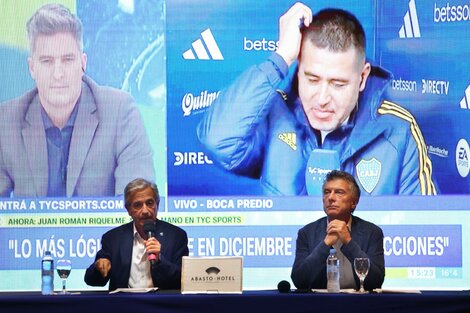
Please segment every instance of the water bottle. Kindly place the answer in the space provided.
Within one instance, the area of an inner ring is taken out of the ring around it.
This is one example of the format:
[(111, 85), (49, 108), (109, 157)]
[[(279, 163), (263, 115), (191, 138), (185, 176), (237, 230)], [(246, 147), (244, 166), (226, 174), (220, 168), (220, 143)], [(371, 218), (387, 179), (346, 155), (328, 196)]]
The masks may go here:
[(54, 277), (54, 261), (53, 259), (50, 251), (46, 251), (44, 254), (41, 264), (41, 272), (42, 278), (41, 293), (44, 295), (52, 295), (54, 291), (54, 285), (53, 287)]
[(330, 248), (330, 253), (328, 257), (326, 262), (327, 270), (327, 291), (330, 293), (339, 293), (340, 291), (340, 264), (339, 260), (336, 255), (336, 251), (334, 248)]

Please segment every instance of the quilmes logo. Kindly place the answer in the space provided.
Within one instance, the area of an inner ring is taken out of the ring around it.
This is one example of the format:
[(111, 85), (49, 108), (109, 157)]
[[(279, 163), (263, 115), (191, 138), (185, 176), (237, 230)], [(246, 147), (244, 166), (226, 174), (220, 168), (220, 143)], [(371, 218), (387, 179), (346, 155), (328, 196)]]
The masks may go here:
[(421, 37), (419, 23), (416, 8), (415, 2), (414, 0), (410, 0), (408, 7), (409, 7), (403, 19), (403, 24), (400, 29), (399, 32), (399, 37), (402, 38), (419, 38)]
[(466, 89), (463, 97), (460, 102), (460, 108), (463, 109), (470, 109), (470, 84)]
[(224, 58), (209, 27), (201, 33), (201, 37), (193, 42), (192, 43), (192, 48), (186, 50), (183, 54), (183, 58), (187, 60), (193, 60), (197, 59), (202, 60), (224, 60)]
[(189, 116), (193, 112), (201, 110), (211, 106), (212, 102), (220, 95), (220, 91), (214, 92), (210, 92), (204, 89), (199, 95), (195, 95), (191, 93), (186, 93), (183, 98), (181, 103), (183, 112), (184, 112), (184, 116)]

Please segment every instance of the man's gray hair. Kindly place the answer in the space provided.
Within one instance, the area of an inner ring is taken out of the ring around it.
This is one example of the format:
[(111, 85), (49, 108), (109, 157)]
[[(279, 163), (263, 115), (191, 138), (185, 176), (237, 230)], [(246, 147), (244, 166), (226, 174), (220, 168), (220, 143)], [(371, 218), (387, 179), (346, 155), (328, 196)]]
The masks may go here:
[(142, 191), (148, 188), (151, 188), (154, 194), (154, 198), (158, 208), (160, 200), (160, 197), (158, 189), (155, 183), (146, 180), (141, 178), (137, 178), (127, 184), (124, 190), (124, 195), (125, 205), (126, 209), (129, 209), (133, 197), (136, 192)]
[(62, 32), (70, 33), (75, 39), (79, 47), (80, 51), (83, 51), (83, 35), (82, 24), (79, 18), (75, 15), (66, 7), (60, 4), (46, 4), (38, 9), (28, 21), (26, 25), (27, 27), (28, 38), (30, 47), (30, 53), (34, 52), (36, 40), (38, 36), (43, 35), (50, 36)]

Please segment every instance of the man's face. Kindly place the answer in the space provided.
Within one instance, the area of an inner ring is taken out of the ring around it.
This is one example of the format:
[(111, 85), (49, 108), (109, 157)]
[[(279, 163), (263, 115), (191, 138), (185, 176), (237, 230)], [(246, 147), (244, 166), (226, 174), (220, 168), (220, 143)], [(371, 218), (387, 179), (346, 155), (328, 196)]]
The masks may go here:
[(298, 92), (305, 112), (311, 127), (318, 130), (327, 131), (332, 131), (338, 128), (348, 117), (357, 104), (359, 92), (364, 90), (367, 78), (370, 72), (370, 63), (364, 63), (363, 59), (356, 50), (352, 47), (345, 52), (334, 52), (316, 47), (313, 43), (307, 41), (302, 44), (301, 56), (299, 60), (299, 69), (298, 74), (299, 88)]
[(42, 35), (38, 36), (30, 58), (28, 60), (30, 73), (36, 84), (41, 102), (44, 107), (49, 109), (69, 107), (73, 107), (81, 93), (81, 84), (83, 73), (86, 67), (86, 55), (80, 51), (79, 45), (71, 34), (66, 32), (62, 32), (51, 35)]
[(324, 210), (330, 220), (338, 219), (343, 221), (347, 223), (349, 219), (352, 212), (355, 208), (357, 204), (357, 200), (353, 194), (351, 190), (348, 182), (342, 179), (334, 179), (325, 183), (323, 189), (323, 202)]
[(143, 190), (135, 192), (135, 193), (131, 199), (129, 207), (127, 209), (129, 214), (132, 218), (137, 229), (139, 233), (143, 234), (143, 227), (144, 223), (148, 220), (155, 221), (157, 217), (157, 212), (158, 208), (156, 203), (152, 189), (149, 187)]

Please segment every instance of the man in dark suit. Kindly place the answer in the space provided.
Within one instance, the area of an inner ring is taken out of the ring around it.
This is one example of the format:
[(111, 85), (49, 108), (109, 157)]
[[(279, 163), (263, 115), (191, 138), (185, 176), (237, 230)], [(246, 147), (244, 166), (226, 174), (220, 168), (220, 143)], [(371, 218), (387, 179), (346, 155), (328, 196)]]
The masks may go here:
[[(136, 179), (129, 183), (124, 190), (125, 206), (133, 221), (113, 229), (104, 234), (101, 241), (102, 247), (98, 252), (94, 262), (86, 271), (84, 279), (87, 284), (93, 286), (105, 286), (109, 280), (109, 290), (114, 290), (118, 288), (142, 288), (157, 287), (161, 289), (179, 289), (181, 282), (181, 267), (182, 257), (188, 255), (188, 240), (186, 232), (178, 227), (157, 219), (157, 212), (160, 199), (158, 190), (156, 185), (143, 179)], [(144, 230), (144, 222), (155, 221), (155, 237), (149, 238)], [(150, 254), (155, 260), (152, 266), (148, 259)]]
[(323, 289), (327, 287), (326, 260), (330, 251), (330, 247), (335, 247), (339, 258), (341, 267), (340, 278), (340, 285), (341, 289), (350, 288), (359, 289), (359, 278), (354, 274), (353, 263), (355, 258), (367, 256), (370, 260), (370, 268), (363, 287), (367, 290), (381, 287), (385, 276), (385, 268), (383, 244), (383, 232), (378, 226), (352, 215), (358, 203), (360, 196), (360, 190), (353, 176), (348, 173), (334, 170), (327, 175), (323, 185), (323, 202), (324, 210), (327, 216), (305, 226), (299, 230), (296, 245), (296, 255), (292, 270), (291, 277), (296, 287), (300, 289)]

